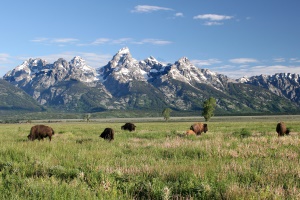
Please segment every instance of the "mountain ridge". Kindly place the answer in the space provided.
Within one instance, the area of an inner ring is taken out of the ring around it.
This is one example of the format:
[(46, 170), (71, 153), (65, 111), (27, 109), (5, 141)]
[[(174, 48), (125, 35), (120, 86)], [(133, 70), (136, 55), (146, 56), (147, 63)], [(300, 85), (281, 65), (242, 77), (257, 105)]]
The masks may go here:
[(69, 111), (86, 112), (120, 109), (120, 110), (137, 109), (161, 110), (165, 107), (170, 107), (175, 110), (190, 111), (202, 110), (202, 102), (211, 97), (217, 98), (217, 112), (222, 113), (259, 113), (264, 112), (268, 113), (300, 111), (299, 89), (300, 81), (299, 75), (291, 74), (287, 76), (280, 74), (268, 77), (264, 76), (236, 79), (232, 79), (224, 75), (213, 72), (208, 69), (200, 69), (192, 64), (186, 56), (173, 63), (164, 64), (158, 61), (152, 56), (140, 61), (133, 58), (128, 47), (124, 47), (117, 52), (105, 66), (94, 69), (87, 65), (82, 57), (76, 56), (69, 62), (62, 58), (59, 59), (52, 64), (40, 59), (29, 59), (4, 75), (3, 79), (25, 91), (42, 105), (61, 109)]

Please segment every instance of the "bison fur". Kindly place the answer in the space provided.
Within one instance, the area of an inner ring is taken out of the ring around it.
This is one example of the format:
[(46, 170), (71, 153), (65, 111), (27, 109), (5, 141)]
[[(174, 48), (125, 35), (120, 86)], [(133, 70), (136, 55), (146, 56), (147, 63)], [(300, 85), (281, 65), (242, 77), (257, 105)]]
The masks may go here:
[(207, 124), (200, 123), (196, 123), (192, 125), (191, 124), (190, 130), (193, 130), (196, 134), (197, 135), (201, 135), (202, 132), (206, 133), (208, 131), (208, 127)]
[(286, 126), (284, 122), (279, 122), (276, 127), (276, 132), (278, 133), (278, 137), (280, 136), (289, 135), (290, 131)]
[(32, 141), (36, 139), (41, 140), (41, 139), (44, 140), (44, 138), (48, 137), (50, 142), (53, 135), (54, 135), (54, 131), (51, 127), (43, 125), (36, 125), (31, 128), (30, 133), (27, 137), (28, 137), (28, 139)]
[(196, 135), (196, 133), (192, 130), (187, 130), (185, 134), (188, 136), (191, 135)]
[(132, 123), (125, 123), (125, 125), (121, 126), (121, 129), (124, 130), (129, 130), (131, 133), (131, 131), (135, 131), (136, 126)]
[(114, 130), (111, 128), (105, 128), (103, 132), (101, 133), (100, 137), (106, 140), (110, 140), (108, 141), (114, 140)]

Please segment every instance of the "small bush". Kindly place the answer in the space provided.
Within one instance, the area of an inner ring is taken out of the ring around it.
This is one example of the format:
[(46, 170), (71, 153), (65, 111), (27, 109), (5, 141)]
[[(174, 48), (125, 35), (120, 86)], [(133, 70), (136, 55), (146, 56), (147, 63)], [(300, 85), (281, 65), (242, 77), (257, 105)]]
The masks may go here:
[(233, 132), (233, 135), (237, 137), (244, 138), (252, 136), (252, 133), (247, 129), (243, 128), (239, 131), (237, 131)]

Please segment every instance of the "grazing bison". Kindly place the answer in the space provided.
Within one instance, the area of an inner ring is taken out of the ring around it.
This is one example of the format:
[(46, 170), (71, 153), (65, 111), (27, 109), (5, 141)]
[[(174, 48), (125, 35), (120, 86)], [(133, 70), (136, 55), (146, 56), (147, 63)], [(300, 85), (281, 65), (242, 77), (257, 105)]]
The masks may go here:
[(30, 134), (27, 136), (29, 140), (33, 140), (32, 141), (36, 139), (41, 140), (41, 139), (44, 140), (44, 138), (49, 137), (49, 141), (51, 141), (52, 136), (54, 135), (54, 131), (51, 127), (43, 125), (36, 125), (32, 127), (30, 131)]
[(290, 131), (287, 127), (286, 129), (286, 124), (285, 126), (284, 122), (281, 122), (277, 124), (276, 129), (277, 134), (278, 132), (278, 138), (279, 136), (283, 136), (286, 135), (284, 134), (289, 135)]
[(136, 126), (132, 123), (125, 123), (125, 125), (121, 126), (121, 129), (124, 130), (129, 130), (131, 133), (131, 131), (135, 131)]
[(190, 130), (193, 130), (196, 134), (197, 135), (201, 135), (202, 132), (206, 133), (208, 131), (208, 127), (207, 124), (200, 123), (197, 123), (193, 124), (190, 128)]
[(114, 140), (114, 130), (111, 128), (105, 128), (105, 130), (101, 133), (100, 137), (106, 140), (110, 140), (108, 141)]
[(187, 136), (192, 135), (196, 135), (196, 133), (192, 130), (187, 130), (186, 133)]

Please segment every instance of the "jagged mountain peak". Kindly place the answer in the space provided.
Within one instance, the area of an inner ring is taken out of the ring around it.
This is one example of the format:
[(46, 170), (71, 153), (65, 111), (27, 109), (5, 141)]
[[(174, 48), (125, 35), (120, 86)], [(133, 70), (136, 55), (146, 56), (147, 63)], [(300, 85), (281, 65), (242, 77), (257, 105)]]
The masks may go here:
[(23, 79), (25, 79), (29, 81), (31, 79), (30, 76), (37, 73), (42, 70), (46, 69), (48, 65), (47, 61), (39, 58), (29, 58), (29, 59), (24, 61), (24, 62), (8, 72), (3, 76), (4, 79), (9, 80), (15, 80), (19, 81)]
[(75, 56), (69, 63), (71, 67), (79, 69), (83, 71), (88, 71), (88, 72), (92, 71), (96, 72), (96, 70), (88, 65), (87, 65), (85, 60), (79, 56)]
[(190, 64), (190, 62), (188, 58), (187, 57), (183, 57), (179, 59), (178, 62), (181, 63)]
[(115, 54), (112, 60), (105, 66), (99, 69), (100, 78), (99, 78), (103, 83), (109, 77), (118, 81), (118, 82), (125, 83), (134, 80), (146, 81), (147, 77), (147, 73), (137, 60), (133, 59), (128, 48), (124, 47), (124, 48), (120, 49), (117, 54)]
[(235, 81), (240, 83), (244, 83), (250, 80), (249, 79), (247, 76), (243, 76), (245, 77), (242, 77), (238, 79), (235, 80)]
[(151, 56), (147, 59), (154, 60), (156, 61), (155, 57)]
[(129, 48), (125, 47), (121, 49), (113, 56), (113, 58), (109, 63), (112, 68), (124, 66), (133, 62), (138, 62), (134, 59), (133, 59), (130, 53)]
[(33, 69), (37, 67), (47, 66), (45, 65), (47, 65), (47, 61), (39, 58), (29, 58), (29, 59), (24, 61), (21, 65), (17, 66), (14, 70), (18, 71), (19, 70), (23, 70), (25, 68)]
[(175, 64), (180, 71), (185, 70), (195, 70), (197, 67), (192, 64), (187, 57), (183, 57), (181, 58), (176, 62), (175, 63)]
[(124, 47), (120, 49), (117, 53), (117, 54), (122, 55), (126, 55), (130, 54), (130, 51), (128, 47)]
[(85, 66), (85, 60), (79, 56), (76, 56), (72, 59), (71, 59), (70, 63), (74, 65), (75, 66), (81, 65), (84, 64)]
[(277, 78), (281, 78), (294, 79), (298, 79), (299, 78), (299, 74), (285, 73), (277, 73), (273, 75), (272, 76), (272, 77)]
[(155, 57), (151, 56), (150, 57), (145, 59), (141, 61), (140, 62), (141, 65), (146, 65), (149, 69), (150, 67), (149, 71), (151, 68), (155, 68), (155, 69), (165, 66), (164, 64), (158, 61)]
[[(250, 112), (258, 110), (274, 110), (274, 108), (283, 110), (281, 104), (287, 105), (287, 98), (300, 104), (299, 92), (300, 86), (299, 87), (300, 79), (298, 75), (286, 73), (271, 75), (264, 75), (253, 77), (243, 79), (245, 84), (237, 83), (237, 84), (226, 76), (206, 69), (201, 69), (192, 64), (187, 57), (183, 57), (174, 63), (165, 64), (158, 61), (152, 56), (140, 61), (138, 61), (132, 57), (128, 47), (124, 47), (118, 51), (106, 65), (96, 70), (86, 64), (85, 60), (78, 55), (69, 61), (61, 58), (51, 64), (41, 59), (29, 59), (24, 62), (13, 70), (5, 75), (3, 79), (24, 90), (42, 105), (57, 105), (71, 109), (78, 109), (83, 104), (88, 111), (92, 104), (98, 108), (112, 109), (141, 108), (159, 109), (163, 106), (168, 105), (180, 110), (193, 110), (201, 108), (201, 101), (211, 96), (217, 97), (219, 108), (230, 112), (235, 109), (245, 112)], [(270, 92), (262, 91), (257, 87), (251, 87), (246, 84), (251, 84), (263, 87), (279, 96), (284, 97), (279, 102)], [(267, 105), (270, 98), (277, 100)], [(249, 103), (249, 99), (253, 100), (253, 106)], [(267, 108), (260, 106), (263, 104), (271, 107)], [(267, 94), (263, 97), (262, 98), (262, 94)], [(291, 107), (285, 110), (291, 110)]]
[(300, 101), (300, 96), (298, 95), (300, 90), (300, 79), (299, 74), (285, 73), (277, 73), (273, 75), (263, 75), (253, 76), (247, 79), (239, 79), (238, 82), (256, 86), (258, 86), (264, 88), (279, 96), (287, 98), (295, 102), (299, 103)]
[(151, 56), (148, 58), (144, 60), (149, 62), (150, 63), (155, 63), (156, 64), (161, 63), (153, 56)]
[(54, 62), (53, 67), (54, 69), (61, 70), (61, 69), (68, 70), (69, 66), (69, 63), (63, 58), (59, 58), (58, 60)]
[(47, 61), (43, 59), (39, 58), (29, 58), (28, 61), (27, 61), (30, 66), (45, 65), (47, 64)]

